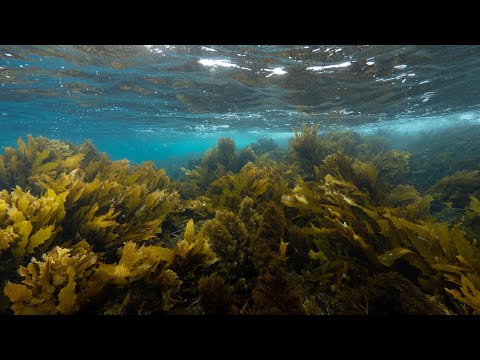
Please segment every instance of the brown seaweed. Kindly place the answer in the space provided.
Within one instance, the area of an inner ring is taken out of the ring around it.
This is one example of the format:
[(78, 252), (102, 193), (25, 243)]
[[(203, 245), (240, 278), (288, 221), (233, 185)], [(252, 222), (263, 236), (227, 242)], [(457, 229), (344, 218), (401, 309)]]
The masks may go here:
[[(19, 138), (17, 149), (6, 148), (0, 159), (0, 276), (10, 311), (16, 314), (64, 314), (85, 313), (108, 314), (318, 314), (480, 314), (480, 251), (477, 244), (480, 227), (480, 186), (477, 169), (448, 174), (428, 189), (410, 182), (412, 153), (389, 149), (383, 138), (363, 138), (352, 132), (332, 132), (318, 135), (318, 128), (305, 126), (295, 134), (288, 150), (278, 150), (270, 140), (237, 151), (233, 139), (221, 139), (176, 183), (151, 162), (131, 165), (127, 160), (112, 161), (88, 142), (78, 146), (56, 140), (29, 136), (27, 143)], [(448, 218), (447, 212), (458, 209), (460, 215)], [(273, 151), (286, 154), (275, 158), (270, 156)]]

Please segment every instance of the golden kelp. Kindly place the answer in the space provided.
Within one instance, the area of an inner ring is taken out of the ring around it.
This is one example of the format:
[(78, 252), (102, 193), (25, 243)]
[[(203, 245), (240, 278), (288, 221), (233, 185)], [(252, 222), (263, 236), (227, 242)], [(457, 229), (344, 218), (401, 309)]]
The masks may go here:
[(230, 172), (237, 172), (246, 164), (251, 161), (255, 161), (257, 157), (251, 148), (245, 148), (236, 154), (236, 146), (234, 141), (230, 138), (220, 138), (218, 141), (218, 146), (210, 149), (200, 159), (199, 164), (190, 170), (183, 168), (186, 178), (181, 187), (182, 195), (188, 198), (192, 198), (201, 194), (209, 187), (212, 182)]
[[(363, 271), (366, 277), (369, 273), (382, 271), (383, 266), (393, 269), (400, 259), (419, 269), (419, 275), (412, 279), (420, 284), (426, 293), (445, 297), (444, 287), (460, 285), (460, 277), (464, 274), (474, 275), (479, 273), (478, 263), (480, 252), (473, 243), (465, 239), (458, 227), (450, 228), (445, 224), (421, 220), (420, 215), (425, 213), (424, 207), (431, 199), (416, 201), (409, 206), (389, 207), (385, 206), (377, 207), (368, 194), (362, 191), (353, 183), (327, 173), (323, 181), (307, 183), (301, 179), (290, 195), (284, 196), (283, 203), (298, 210), (302, 217), (310, 218), (310, 227), (303, 231), (312, 236), (315, 246), (311, 253), (312, 258), (321, 262), (335, 262), (343, 258), (350, 264), (349, 269), (358, 275)], [(399, 199), (398, 188), (389, 197), (389, 203), (394, 199), (408, 200), (419, 196), (415, 189), (408, 188), (409, 192), (403, 191), (403, 195)], [(455, 291), (457, 301), (460, 297)], [(472, 302), (468, 296), (465, 301)]]
[[(410, 181), (411, 153), (389, 149), (383, 138), (364, 138), (352, 132), (332, 132), (318, 135), (318, 128), (304, 125), (300, 133), (295, 132), (288, 151), (275, 148), (270, 140), (237, 151), (233, 139), (224, 138), (188, 169), (184, 178), (174, 182), (151, 162), (131, 165), (128, 160), (112, 161), (88, 142), (78, 146), (56, 140), (29, 136), (27, 143), (19, 139), (17, 149), (7, 148), (0, 158), (0, 273), (4, 293), (14, 314), (68, 314), (79, 313), (118, 314), (480, 314), (480, 251), (477, 244), (480, 220), (478, 170), (451, 173), (429, 188), (420, 180), (423, 191)], [(460, 216), (449, 216), (449, 210), (461, 211)]]
[(95, 298), (107, 283), (108, 279), (98, 272), (97, 265), (98, 256), (91, 251), (91, 247), (83, 240), (70, 249), (66, 248), (56, 247), (48, 253), (42, 256), (42, 262), (33, 258), (31, 263), (25, 267), (21, 266), (19, 272), (25, 279), (19, 284), (8, 282), (3, 290), (12, 302), (12, 309), (16, 314), (33, 315), (44, 314), (71, 314), (77, 311)]

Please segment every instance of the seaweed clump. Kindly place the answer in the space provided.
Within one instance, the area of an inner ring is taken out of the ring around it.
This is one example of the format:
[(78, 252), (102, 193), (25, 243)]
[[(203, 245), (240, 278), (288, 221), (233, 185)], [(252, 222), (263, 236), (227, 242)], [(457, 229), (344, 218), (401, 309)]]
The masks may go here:
[(251, 148), (248, 147), (243, 149), (237, 154), (234, 140), (230, 138), (220, 138), (218, 141), (218, 146), (207, 151), (200, 160), (200, 164), (189, 170), (184, 169), (187, 180), (182, 185), (181, 189), (184, 196), (188, 198), (192, 198), (204, 192), (212, 182), (230, 172), (237, 172), (246, 164), (251, 161), (255, 161), (257, 157)]
[(294, 128), (294, 137), (290, 143), (290, 153), (286, 156), (289, 163), (297, 164), (300, 168), (302, 177), (308, 180), (313, 179), (315, 174), (315, 166), (320, 166), (327, 156), (340, 153), (364, 162), (372, 161), (377, 167), (382, 176), (389, 177), (399, 177), (399, 175), (405, 175), (408, 171), (408, 161), (409, 155), (406, 151), (388, 150), (386, 138), (376, 137), (363, 138), (355, 132), (349, 131), (333, 131), (322, 134), (318, 134), (318, 126), (316, 125), (309, 127), (304, 123), (299, 134)]
[[(442, 299), (441, 303), (450, 301), (448, 295), (453, 295), (458, 301), (461, 297), (457, 290), (460, 285), (463, 292), (463, 301), (470, 305), (474, 304), (471, 299), (472, 287), (479, 271), (478, 264), (479, 251), (471, 240), (465, 238), (459, 228), (424, 220), (431, 197), (418, 200), (406, 206), (390, 207), (386, 205), (377, 206), (368, 192), (362, 190), (354, 183), (347, 181), (342, 177), (327, 174), (323, 179), (307, 183), (301, 179), (290, 195), (283, 197), (283, 204), (298, 210), (300, 219), (309, 219), (309, 226), (302, 231), (311, 237), (315, 245), (309, 255), (321, 264), (316, 275), (325, 285), (330, 283), (330, 289), (335, 292), (344, 287), (352, 287), (359, 289), (366, 286), (365, 281), (373, 274), (394, 270), (421, 287), (423, 292)], [(340, 269), (344, 269), (340, 278), (336, 275)]]
[(106, 162), (108, 161), (105, 155), (101, 156), (91, 142), (87, 141), (80, 145), (76, 146), (71, 143), (48, 139), (44, 137), (40, 136), (36, 138), (28, 134), (27, 144), (20, 137), (17, 141), (17, 149), (9, 147), (5, 148), (4, 154), (0, 155), (0, 189), (8, 189), (18, 186), (24, 189), (30, 186), (32, 187), (35, 195), (39, 194), (39, 189), (33, 177), (37, 175), (49, 176), (54, 178), (63, 172), (67, 173), (79, 168), (85, 168), (92, 161), (102, 159)]
[[(131, 167), (127, 161), (112, 162), (89, 147), (88, 156), (81, 153), (73, 154), (70, 146), (60, 146), (58, 142), (29, 137), (28, 147), (19, 139), (19, 150), (8, 149), (7, 155), (0, 156), (9, 167), (5, 167), (5, 172), (16, 174), (16, 180), (28, 187), (27, 191), (18, 186), (12, 191), (2, 190), (0, 204), (6, 211), (0, 218), (0, 229), (6, 235), (1, 247), (4, 252), (8, 250), (20, 261), (23, 256), (36, 253), (39, 255), (62, 243), (71, 244), (84, 239), (98, 250), (111, 251), (126, 241), (147, 241), (156, 237), (162, 230), (161, 224), (169, 221), (169, 217), (183, 211), (183, 205), (178, 192), (163, 170), (156, 169), (152, 163), (145, 163)], [(17, 158), (26, 164), (30, 164), (31, 168), (25, 170), (25, 174), (16, 172), (18, 168), (11, 159)], [(39, 143), (43, 152), (55, 154), (57, 161), (42, 163), (48, 157), (39, 155)], [(68, 153), (60, 156), (58, 148), (65, 149)], [(37, 157), (30, 163), (29, 154)], [(35, 163), (41, 163), (40, 167), (35, 168)], [(83, 162), (88, 158), (89, 163)]]
[(3, 290), (12, 303), (12, 310), (17, 314), (71, 314), (83, 309), (91, 308), (92, 304), (101, 309), (104, 314), (124, 314), (128, 313), (145, 314), (169, 311), (175, 304), (185, 302), (181, 298), (183, 290), (182, 285), (200, 276), (198, 269), (212, 265), (217, 260), (208, 243), (201, 233), (195, 236), (193, 220), (190, 220), (186, 227), (184, 239), (171, 249), (156, 245), (146, 246), (138, 246), (132, 242), (127, 242), (121, 250), (118, 262), (111, 264), (105, 263), (102, 254), (94, 254), (87, 242), (83, 241), (75, 245), (70, 249), (57, 247), (42, 256), (42, 262), (33, 258), (28, 267), (20, 267), (19, 273), (25, 278), (20, 284), (8, 282)]
[(20, 285), (9, 281), (5, 286), (4, 291), (11, 301), (13, 313), (26, 315), (33, 314), (61, 314), (66, 315), (74, 313), (94, 299), (107, 284), (107, 277), (97, 271), (98, 256), (91, 251), (91, 247), (83, 240), (70, 249), (58, 247), (43, 255), (41, 260), (32, 259), (31, 263), (27, 267), (21, 266), (19, 272), (25, 278)]
[(439, 202), (444, 206), (450, 208), (463, 208), (467, 206), (470, 201), (469, 195), (480, 197), (480, 170), (472, 170), (470, 171), (461, 171), (444, 177), (437, 181), (427, 192), (433, 196), (435, 200)]
[(480, 159), (480, 142), (478, 141), (480, 134), (480, 130), (477, 125), (467, 124), (461, 124), (461, 125), (444, 129), (436, 129), (427, 133), (420, 134), (414, 137), (407, 136), (399, 141), (403, 146), (407, 146), (413, 153), (411, 161), (411, 170), (408, 176), (411, 183), (415, 185), (420, 191), (425, 191), (430, 188), (441, 179), (459, 172), (466, 172), (478, 170)]
[(272, 202), (266, 203), (261, 214), (252, 208), (253, 202), (251, 198), (246, 197), (242, 202), (239, 213), (235, 214), (229, 211), (217, 212), (214, 220), (207, 221), (203, 228), (211, 240), (213, 249), (220, 257), (218, 272), (232, 289), (232, 296), (235, 301), (234, 305), (239, 313), (266, 314), (298, 314), (303, 313), (302, 300), (299, 290), (289, 276), (286, 266), (286, 220), (282, 211)]

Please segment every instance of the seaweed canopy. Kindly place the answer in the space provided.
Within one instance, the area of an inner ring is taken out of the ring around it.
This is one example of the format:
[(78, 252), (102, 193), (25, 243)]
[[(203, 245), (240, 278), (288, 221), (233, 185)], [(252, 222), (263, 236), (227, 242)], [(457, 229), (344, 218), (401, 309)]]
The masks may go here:
[(353, 184), (362, 191), (369, 195), (370, 198), (374, 199), (378, 199), (382, 197), (382, 191), (384, 191), (385, 185), (379, 180), (378, 171), (374, 165), (370, 163), (366, 163), (356, 160), (341, 152), (337, 152), (328, 156), (324, 159), (319, 167), (315, 167), (316, 180), (322, 180), (326, 175), (330, 174), (342, 180)]
[(19, 186), (24, 188), (28, 185), (35, 185), (30, 180), (31, 176), (42, 174), (47, 174), (54, 177), (63, 172), (69, 172), (79, 167), (85, 166), (90, 161), (99, 157), (99, 154), (93, 145), (88, 141), (78, 146), (56, 140), (51, 140), (40, 136), (36, 138), (29, 134), (27, 144), (20, 138), (17, 140), (18, 148), (14, 149), (9, 147), (5, 148), (5, 153), (0, 156), (0, 189), (4, 189)]
[[(209, 267), (217, 261), (216, 255), (211, 249), (207, 238), (203, 236), (202, 231), (195, 235), (194, 222), (190, 219), (186, 227), (184, 237), (174, 248), (170, 249), (155, 245), (139, 247), (133, 243), (125, 243), (119, 262), (114, 264), (102, 264), (99, 268), (112, 278), (112, 283), (117, 285), (122, 291), (122, 297), (128, 296), (129, 307), (128, 312), (145, 314), (170, 310), (177, 304), (183, 304), (186, 300), (181, 299), (182, 295), (190, 295), (192, 284), (192, 279), (196, 280)], [(113, 310), (118, 306), (114, 303)], [(111, 307), (106, 311), (113, 311)], [(185, 307), (192, 305), (187, 303)]]
[[(288, 158), (290, 163), (298, 164), (302, 170), (302, 175), (305, 179), (310, 180), (314, 178), (314, 167), (319, 166), (326, 157), (335, 153), (342, 153), (359, 159), (363, 161), (370, 161), (376, 157), (375, 162), (379, 165), (382, 161), (391, 165), (393, 159), (398, 152), (391, 153), (388, 155), (384, 155), (387, 147), (387, 142), (384, 138), (374, 137), (365, 140), (356, 133), (351, 131), (333, 131), (318, 135), (318, 125), (308, 126), (303, 124), (300, 134), (293, 128), (294, 136), (290, 143), (290, 151)], [(379, 166), (380, 173), (383, 167)]]
[[(375, 206), (368, 195), (353, 184), (327, 174), (323, 180), (308, 184), (301, 180), (291, 194), (283, 198), (283, 204), (296, 209), (303, 218), (309, 219), (310, 226), (304, 229), (304, 233), (310, 236), (316, 247), (309, 252), (311, 257), (320, 262), (322, 273), (331, 273), (331, 283), (335, 289), (345, 285), (356, 287), (363, 283), (362, 277), (388, 269), (397, 271), (421, 287), (423, 291), (447, 301), (448, 294), (466, 303), (474, 311), (478, 311), (475, 307), (477, 279), (480, 269), (479, 264), (480, 252), (472, 242), (465, 238), (458, 227), (449, 228), (447, 224), (423, 221), (418, 216), (429, 202), (428, 198), (409, 205), (392, 208)], [(341, 265), (338, 260), (343, 260), (345, 264), (342, 277), (338, 279), (335, 275)], [(455, 307), (453, 311), (461, 311)], [(458, 291), (462, 291), (463, 298)]]
[(19, 272), (25, 279), (19, 284), (8, 282), (4, 289), (5, 293), (13, 303), (11, 307), (15, 314), (72, 314), (85, 306), (100, 293), (108, 282), (108, 278), (97, 271), (98, 256), (91, 251), (91, 247), (83, 240), (70, 249), (57, 247), (42, 256), (42, 262), (33, 258), (31, 263), (25, 267), (21, 266)]
[[(204, 223), (203, 230), (210, 239), (212, 244), (212, 248), (219, 257), (218, 274), (222, 276), (224, 282), (217, 278), (203, 279), (201, 297), (205, 312), (211, 311), (213, 306), (235, 313), (276, 314), (298, 314), (304, 312), (302, 297), (299, 290), (287, 271), (286, 264), (287, 237), (286, 220), (282, 210), (272, 202), (266, 202), (260, 212), (253, 208), (254, 203), (251, 198), (246, 197), (241, 203), (237, 214), (231, 211), (217, 211), (215, 218)], [(229, 294), (229, 304), (219, 302), (216, 291)]]
[[(377, 205), (384, 205), (401, 208), (402, 214), (410, 219), (428, 216), (429, 205), (432, 199), (429, 195), (421, 197), (419, 193), (413, 186), (407, 185), (396, 185), (390, 182), (395, 175), (397, 171), (405, 171), (405, 166), (409, 166), (402, 161), (408, 159), (401, 154), (390, 151), (374, 157), (372, 162), (363, 162), (357, 159), (351, 157), (341, 152), (337, 152), (326, 157), (320, 166), (315, 166), (315, 178), (317, 182), (321, 182), (328, 178), (332, 180), (331, 176), (341, 182), (352, 184), (365, 195), (364, 199), (368, 198), (372, 202)], [(392, 157), (398, 159), (398, 155), (402, 158), (400, 167), (397, 161), (385, 161)], [(388, 177), (385, 173), (389, 173)]]
[(435, 183), (431, 188), (427, 190), (427, 193), (431, 194), (434, 198), (448, 207), (459, 208), (464, 208), (469, 204), (470, 200), (469, 196), (472, 195), (480, 198), (480, 171), (476, 170), (470, 171), (460, 171), (444, 177)]
[(424, 191), (431, 187), (440, 179), (459, 171), (464, 172), (478, 170), (480, 158), (480, 142), (478, 141), (480, 134), (480, 128), (476, 125), (470, 125), (462, 124), (462, 126), (450, 127), (446, 129), (436, 129), (430, 132), (414, 137), (409, 137), (407, 141), (411, 142), (409, 148), (413, 149), (415, 153), (412, 159), (411, 181), (419, 189)]
[[(182, 183), (182, 192), (191, 199), (183, 201), (176, 184), (151, 162), (131, 166), (127, 160), (111, 161), (88, 142), (79, 146), (29, 135), (28, 144), (19, 139), (17, 150), (8, 148), (0, 158), (0, 235), (0, 275), (5, 282), (4, 293), (14, 314), (67, 314), (91, 312), (106, 314), (200, 313), (213, 314), (418, 314), (480, 314), (480, 253), (476, 241), (480, 228), (480, 208), (478, 170), (459, 172), (442, 179), (425, 195), (404, 181), (410, 169), (410, 153), (388, 149), (383, 138), (367, 140), (350, 131), (317, 135), (317, 127), (304, 127), (292, 141), (287, 163), (276, 163), (268, 154), (275, 149), (271, 141), (252, 147), (265, 154), (258, 156), (250, 146), (238, 152), (232, 139), (223, 139), (201, 159), (197, 167), (187, 172), (187, 180)], [(450, 224), (437, 221), (446, 214), (430, 215), (430, 203), (462, 212), (463, 216)]]
[[(20, 274), (25, 278), (20, 285), (9, 281), (3, 290), (12, 303), (12, 310), (17, 314), (71, 314), (86, 308), (93, 302), (100, 302), (107, 295), (115, 299), (119, 297), (124, 300), (119, 304), (107, 297), (107, 303), (103, 304), (104, 313), (110, 314), (131, 312), (138, 313), (150, 313), (156, 311), (168, 311), (175, 305), (182, 302), (178, 297), (181, 293), (181, 287), (184, 282), (200, 276), (195, 274), (199, 269), (207, 268), (218, 260), (210, 248), (207, 239), (200, 233), (195, 236), (193, 219), (187, 225), (184, 238), (173, 250), (159, 246), (138, 246), (130, 241), (122, 248), (118, 263), (108, 264), (101, 261), (101, 256), (92, 252), (90, 245), (83, 240), (71, 248), (56, 247), (42, 257), (42, 262), (35, 259), (26, 267), (20, 267)], [(182, 275), (183, 281), (177, 274)]]
[(232, 139), (227, 137), (218, 139), (218, 146), (211, 149), (204, 154), (200, 160), (200, 164), (196, 166), (191, 170), (183, 169), (188, 180), (182, 186), (182, 194), (188, 198), (193, 198), (203, 193), (209, 186), (212, 182), (230, 172), (237, 172), (246, 164), (251, 161), (256, 161), (257, 157), (250, 147), (242, 149), (237, 155), (235, 143)]
[(318, 124), (310, 127), (303, 123), (300, 134), (293, 128), (294, 136), (290, 143), (290, 147), (292, 150), (290, 157), (291, 161), (299, 164), (306, 177), (311, 177), (313, 174), (314, 166), (322, 161), (326, 154), (318, 138), (317, 139)]
[[(3, 169), (16, 181), (29, 183), (34, 187), (26, 191), (18, 186), (10, 191), (4, 190), (0, 191), (0, 254), (1, 260), (0, 271), (4, 279), (16, 279), (13, 270), (32, 256), (40, 257), (57, 247), (68, 249), (73, 245), (86, 241), (96, 254), (103, 252), (110, 261), (115, 261), (117, 249), (125, 242), (156, 242), (160, 234), (168, 240), (169, 231), (161, 231), (175, 226), (177, 214), (183, 211), (183, 203), (173, 184), (163, 170), (159, 170), (150, 162), (132, 166), (126, 161), (111, 161), (104, 155), (99, 155), (93, 147), (88, 144), (78, 148), (57, 141), (29, 137), (28, 146), (19, 140), (19, 150), (10, 149), (2, 159), (9, 158), (3, 162)], [(38, 154), (43, 152), (48, 153), (50, 157)], [(84, 153), (75, 153), (76, 149)]]
[(50, 244), (56, 236), (62, 229), (61, 222), (64, 220), (66, 213), (64, 205), (66, 197), (65, 193), (58, 194), (50, 189), (41, 197), (36, 197), (18, 187), (9, 194), (5, 189), (0, 194), (0, 254), (9, 251), (17, 260), (21, 260), (23, 256), (32, 254), (36, 251), (42, 253)]
[(46, 251), (55, 239), (55, 244), (84, 238), (94, 246), (103, 245), (108, 249), (125, 241), (145, 241), (156, 237), (161, 230), (160, 226), (169, 214), (183, 211), (178, 193), (174, 190), (162, 189), (150, 191), (147, 184), (129, 183), (131, 175), (136, 176), (145, 169), (143, 165), (135, 169), (133, 173), (124, 178), (117, 178), (118, 181), (101, 180), (97, 178), (91, 182), (84, 182), (84, 173), (80, 170), (76, 170), (67, 175), (63, 172), (55, 179), (47, 175), (40, 176), (35, 179), (46, 190), (40, 198), (18, 188), (10, 193), (4, 190), (0, 195), (0, 206), (8, 210), (0, 219), (0, 228), (4, 235), (0, 245), (3, 250), (11, 246), (13, 254), (18, 258), (31, 253), (39, 246), (39, 251)]
[(211, 183), (206, 192), (206, 196), (202, 197), (201, 200), (206, 205), (197, 207), (198, 210), (205, 208), (208, 212), (213, 213), (218, 210), (230, 209), (231, 210), (237, 209), (244, 198), (248, 197), (252, 199), (255, 204), (268, 200), (279, 202), (282, 196), (288, 189), (288, 185), (284, 177), (288, 176), (288, 170), (282, 173), (281, 168), (269, 164), (257, 166), (250, 162), (242, 168), (238, 174), (230, 173)]
[(148, 162), (130, 168), (129, 164), (121, 161), (104, 163), (92, 161), (84, 170), (79, 169), (69, 174), (62, 173), (55, 178), (45, 175), (35, 177), (36, 183), (44, 189), (53, 189), (58, 192), (66, 193), (66, 209), (67, 213), (63, 224), (66, 235), (71, 238), (82, 237), (91, 242), (110, 248), (121, 244), (126, 241), (146, 241), (155, 238), (162, 230), (161, 226), (164, 221), (169, 221), (168, 216), (184, 211), (180, 197), (163, 170), (157, 170), (152, 163)]

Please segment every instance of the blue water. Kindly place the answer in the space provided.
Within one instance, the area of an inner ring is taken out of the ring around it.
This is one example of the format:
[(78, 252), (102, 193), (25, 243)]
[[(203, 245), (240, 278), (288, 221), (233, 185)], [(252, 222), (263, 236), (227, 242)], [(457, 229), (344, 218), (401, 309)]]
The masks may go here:
[(320, 125), (320, 132), (335, 129), (352, 129), (363, 133), (410, 134), (465, 124), (477, 124), (480, 120), (480, 46), (348, 46), (344, 45), (288, 46), (217, 46), (213, 45), (177, 46), (148, 45), (144, 46), (38, 46), (0, 46), (0, 146), (15, 146), (16, 139), (31, 134), (72, 141), (77, 144), (89, 138), (99, 150), (107, 152), (113, 159), (127, 158), (132, 161), (153, 160), (161, 164), (180, 162), (195, 156), (214, 145), (219, 137), (231, 136), (242, 147), (263, 137), (271, 137), (283, 144), (292, 136), (291, 127), (298, 128), (302, 122)]

